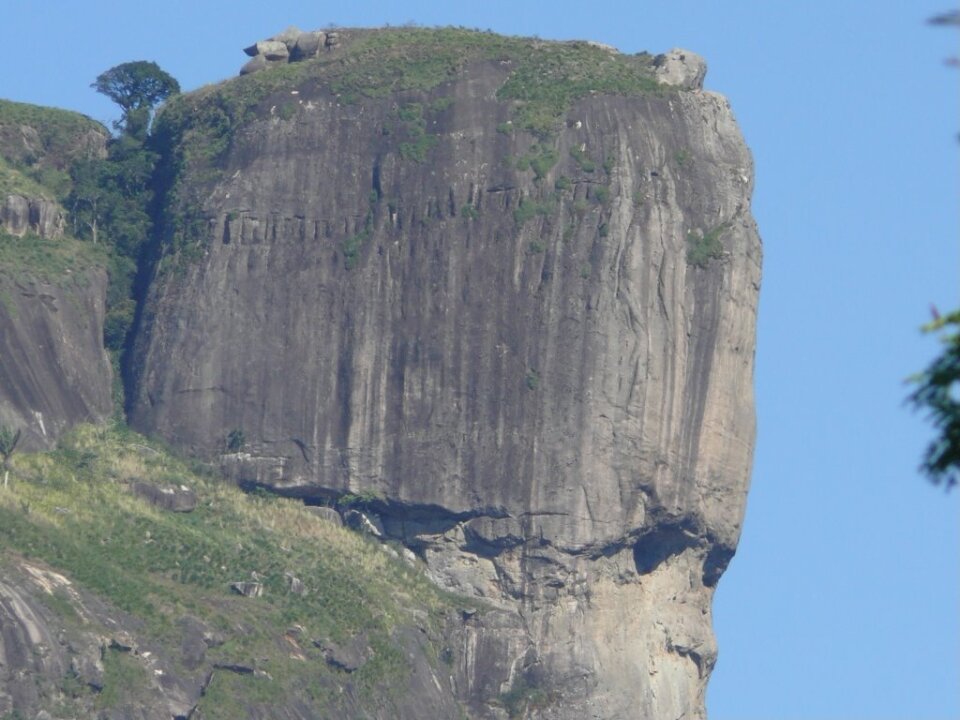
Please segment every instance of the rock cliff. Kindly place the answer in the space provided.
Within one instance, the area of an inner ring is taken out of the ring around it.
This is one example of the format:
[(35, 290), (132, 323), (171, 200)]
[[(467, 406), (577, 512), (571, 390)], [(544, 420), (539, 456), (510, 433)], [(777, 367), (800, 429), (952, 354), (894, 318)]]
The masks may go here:
[(0, 426), (22, 430), (22, 449), (50, 448), (63, 431), (78, 422), (98, 422), (108, 417), (112, 410), (110, 363), (103, 347), (104, 305), (107, 281), (103, 258), (94, 249), (65, 236), (65, 211), (57, 199), (69, 185), (68, 167), (75, 160), (103, 155), (107, 133), (101, 125), (77, 113), (0, 100)]
[[(30, 267), (25, 272), (10, 272), (16, 268), (0, 267), (0, 425), (22, 430), (22, 450), (50, 448), (63, 432), (78, 422), (100, 422), (109, 417), (112, 408), (110, 363), (103, 345), (103, 323), (107, 276), (102, 267), (65, 268), (65, 274), (55, 279)], [(37, 242), (35, 237), (11, 242), (27, 244)]]
[[(702, 717), (704, 691), (716, 654), (709, 613), (713, 590), (738, 542), (754, 438), (752, 372), (761, 247), (749, 208), (753, 165), (725, 98), (700, 89), (705, 67), (696, 55), (624, 56), (595, 44), (505, 40), (478, 32), (393, 30), (376, 33), (341, 31), (338, 46), (314, 60), (266, 70), (185, 98), (162, 113), (158, 124), (179, 150), (171, 167), (166, 234), (137, 336), (130, 417), (134, 426), (205, 457), (220, 456), (234, 480), (322, 504), (349, 493), (364, 497), (387, 535), (418, 551), (438, 584), (488, 602), (497, 611), (465, 622), (456, 656), (457, 691), (475, 717), (502, 717), (492, 700), (513, 693), (534, 718)], [(448, 54), (444, 32), (454, 37), (461, 54)]]

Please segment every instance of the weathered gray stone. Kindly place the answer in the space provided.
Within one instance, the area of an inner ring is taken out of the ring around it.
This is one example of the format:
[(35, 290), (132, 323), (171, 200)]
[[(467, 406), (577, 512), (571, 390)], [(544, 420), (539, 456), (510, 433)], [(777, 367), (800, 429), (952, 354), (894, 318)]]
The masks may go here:
[(307, 506), (305, 509), (310, 513), (320, 519), (338, 526), (343, 526), (343, 521), (338, 511), (332, 507), (320, 506)]
[(140, 481), (133, 481), (130, 486), (132, 493), (146, 500), (156, 507), (174, 512), (191, 512), (197, 507), (197, 497), (194, 491), (184, 486), (162, 485), (157, 485)]
[(272, 41), (282, 42), (287, 48), (290, 52), (296, 44), (298, 39), (303, 33), (296, 26), (290, 26), (280, 33), (268, 39)]
[(326, 41), (326, 34), (318, 31), (316, 32), (306, 32), (299, 35), (291, 51), (290, 58), (291, 61), (298, 61), (316, 56), (325, 45)]
[(266, 40), (255, 43), (256, 55), (262, 55), (266, 60), (271, 61), (287, 60), (289, 56), (289, 50), (284, 42), (276, 40)]
[(71, 671), (78, 679), (91, 688), (96, 691), (102, 690), (104, 683), (104, 667), (102, 661), (100, 648), (97, 644), (91, 643), (80, 647), (79, 651), (70, 660)]
[(230, 589), (237, 594), (251, 598), (261, 597), (263, 593), (263, 583), (252, 581), (238, 581), (230, 583)]
[(301, 579), (291, 572), (288, 572), (283, 575), (287, 583), (287, 587), (289, 592), (294, 595), (303, 596), (307, 594), (307, 589)]
[(8, 194), (0, 205), (0, 228), (8, 234), (21, 237), (30, 232), (45, 238), (56, 238), (63, 235), (65, 224), (64, 212), (60, 204), (50, 199), (39, 197), (30, 197), (18, 194)]
[(103, 328), (107, 274), (100, 268), (70, 271), (63, 277), (44, 281), (0, 268), (0, 421), (1, 425), (22, 430), (21, 450), (33, 450), (51, 448), (61, 434), (78, 422), (99, 422), (109, 417), (113, 408), (111, 392), (112, 376), (109, 360), (103, 346)]
[(655, 60), (657, 80), (662, 83), (691, 90), (701, 90), (707, 70), (706, 61), (699, 55), (687, 50), (675, 48), (664, 54), (657, 56)]
[(345, 642), (339, 643), (324, 639), (314, 641), (314, 645), (319, 648), (328, 664), (346, 672), (353, 672), (364, 666), (373, 657), (373, 652), (369, 646), (367, 637), (364, 632)]
[(377, 538), (383, 537), (384, 533), (383, 525), (379, 517), (374, 513), (353, 509), (349, 509), (344, 513), (343, 520), (345, 525), (356, 531), (371, 535)]
[(264, 55), (257, 55), (242, 66), (239, 74), (244, 75), (254, 73), (267, 68), (270, 63), (269, 63)]

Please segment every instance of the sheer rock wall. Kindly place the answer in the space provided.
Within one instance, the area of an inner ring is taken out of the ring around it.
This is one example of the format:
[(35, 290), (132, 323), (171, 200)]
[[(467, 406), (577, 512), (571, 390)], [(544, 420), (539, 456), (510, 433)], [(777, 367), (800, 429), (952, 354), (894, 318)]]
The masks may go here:
[[(495, 96), (509, 69), (493, 60), (471, 64), (452, 81), (435, 89), (346, 103), (321, 82), (307, 80), (268, 96), (235, 135), (217, 176), (181, 178), (201, 200), (203, 256), (192, 262), (161, 262), (145, 306), (134, 352), (130, 416), (134, 426), (203, 456), (224, 454), (231, 433), (245, 443), (223, 461), (233, 479), (322, 503), (349, 492), (366, 497), (388, 534), (425, 557), (437, 582), (459, 592), (485, 598), (494, 610), (466, 619), (452, 631), (455, 692), (474, 718), (505, 717), (501, 695), (515, 690), (535, 718), (702, 717), (705, 686), (717, 653), (709, 619), (713, 590), (738, 541), (755, 437), (752, 376), (761, 248), (750, 210), (752, 163), (726, 100), (681, 74), (678, 87), (640, 96), (588, 96), (570, 108), (562, 130), (549, 141), (557, 162), (539, 174), (521, 159), (543, 152), (535, 136), (510, 129), (512, 107)], [(429, 140), (420, 159), (412, 151), (408, 112), (418, 105)]]

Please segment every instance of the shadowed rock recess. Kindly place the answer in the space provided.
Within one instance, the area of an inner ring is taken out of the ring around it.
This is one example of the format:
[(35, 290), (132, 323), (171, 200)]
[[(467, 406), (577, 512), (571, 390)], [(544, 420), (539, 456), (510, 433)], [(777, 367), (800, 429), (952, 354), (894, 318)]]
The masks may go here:
[(220, 463), (233, 480), (323, 505), (348, 493), (364, 498), (368, 525), (416, 551), (441, 587), (484, 600), (489, 610), (465, 618), (452, 632), (451, 690), (470, 718), (702, 718), (706, 684), (717, 653), (711, 626), (711, 597), (739, 537), (754, 443), (752, 379), (761, 247), (750, 209), (753, 166), (726, 99), (701, 89), (705, 66), (692, 52), (628, 56), (591, 43), (554, 43), (454, 30), (393, 29), (378, 32), (338, 30), (338, 43), (299, 63), (285, 63), (173, 100), (159, 115), (156, 132), (173, 148), (166, 162), (166, 211), (150, 289), (142, 310), (130, 367), (129, 412), (133, 427)]

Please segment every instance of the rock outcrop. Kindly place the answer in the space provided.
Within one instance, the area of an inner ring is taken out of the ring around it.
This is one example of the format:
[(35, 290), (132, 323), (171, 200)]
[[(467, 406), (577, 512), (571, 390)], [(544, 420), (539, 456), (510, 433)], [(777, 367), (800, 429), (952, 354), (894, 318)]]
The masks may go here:
[[(714, 585), (737, 544), (754, 435), (750, 383), (760, 248), (749, 210), (752, 167), (725, 100), (713, 94), (668, 90), (651, 95), (586, 97), (573, 104), (549, 146), (524, 132), (497, 132), (514, 121), (510, 106), (495, 96), (510, 76), (510, 65), (476, 62), (436, 89), (344, 105), (323, 84), (299, 84), (296, 112), (285, 119), (270, 112), (280, 97), (265, 98), (259, 117), (237, 131), (219, 183), (203, 190), (209, 231), (202, 261), (158, 280), (147, 309), (132, 418), (136, 425), (201, 454), (215, 453), (231, 429), (242, 429), (253, 451), (238, 480), (309, 498), (369, 492), (387, 533), (421, 552), (439, 583), (500, 607), (502, 619), (468, 625), (457, 654), (463, 694), (478, 717), (495, 716), (490, 699), (529, 687), (543, 694), (536, 718), (698, 716), (715, 653), (708, 612)], [(722, 243), (705, 267), (689, 261), (690, 244), (710, 236)], [(553, 166), (526, 171), (523, 158), (555, 157)], [(683, 88), (700, 85), (697, 68), (677, 74)], [(420, 159), (408, 147), (423, 137), (431, 137)]]
[(317, 31), (303, 32), (292, 26), (282, 33), (265, 40), (259, 41), (243, 50), (251, 59), (240, 69), (240, 75), (252, 74), (273, 65), (300, 61), (315, 57), (323, 51), (335, 48), (339, 43), (339, 34), (335, 31)]
[(56, 201), (40, 196), (31, 196), (12, 192), (0, 200), (0, 230), (14, 236), (21, 237), (30, 232), (44, 238), (57, 238), (62, 236), (65, 223), (64, 210)]
[[(112, 413), (112, 370), (103, 343), (104, 306), (107, 281), (106, 271), (96, 267), (80, 267), (53, 278), (31, 269), (0, 267), (0, 425), (22, 430), (21, 450), (49, 449), (62, 433), (78, 422), (102, 422)], [(14, 242), (31, 243), (30, 237)]]
[[(326, 79), (324, 66), (270, 89), (233, 130), (228, 149), (209, 166), (188, 167), (176, 182), (166, 249), (146, 302), (132, 363), (131, 422), (201, 456), (217, 457), (231, 432), (247, 439), (229, 470), (238, 482), (316, 501), (361, 493), (388, 535), (418, 552), (440, 585), (484, 600), (494, 610), (464, 619), (452, 632), (451, 660), (457, 696), (475, 718), (503, 718), (506, 706), (540, 719), (702, 717), (705, 688), (716, 654), (709, 613), (714, 588), (737, 544), (748, 483), (754, 435), (752, 368), (761, 249), (750, 209), (752, 163), (725, 98), (700, 90), (704, 66), (695, 55), (678, 50), (635, 70), (652, 78), (649, 93), (572, 92), (555, 125), (545, 130), (510, 83), (524, 82), (524, 61), (557, 46), (531, 41), (530, 55), (472, 57), (438, 80), (363, 94)], [(621, 60), (603, 48), (567, 45), (601, 67)]]

